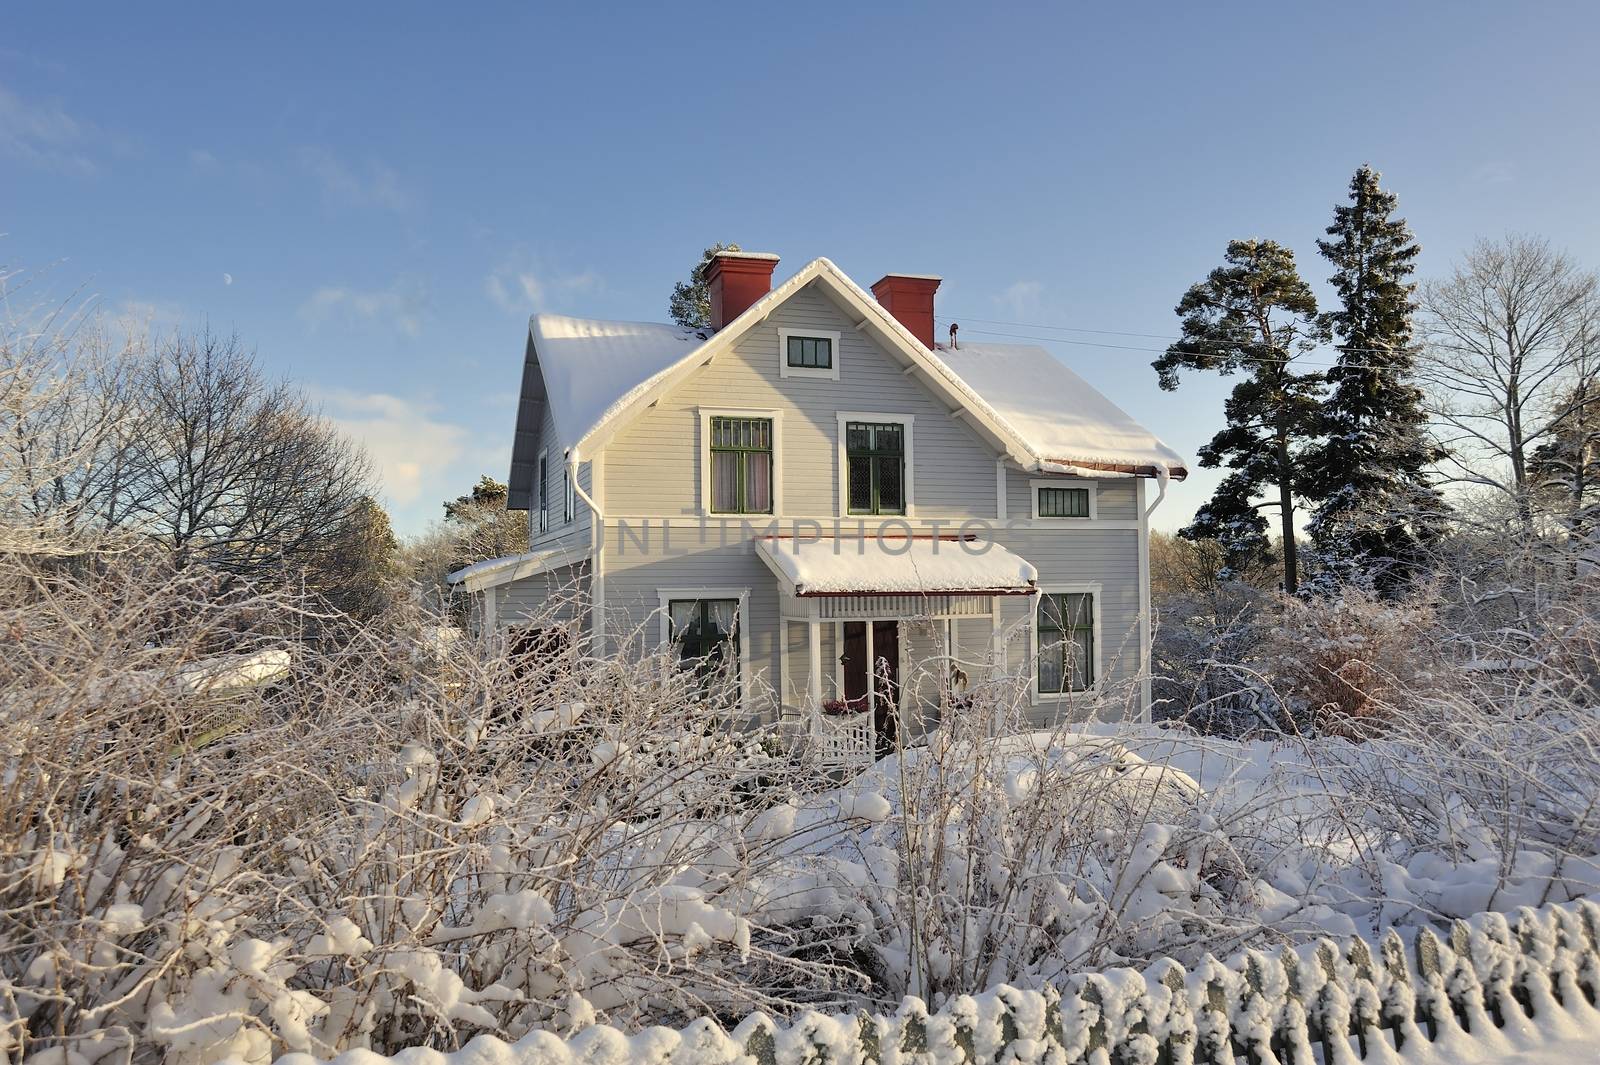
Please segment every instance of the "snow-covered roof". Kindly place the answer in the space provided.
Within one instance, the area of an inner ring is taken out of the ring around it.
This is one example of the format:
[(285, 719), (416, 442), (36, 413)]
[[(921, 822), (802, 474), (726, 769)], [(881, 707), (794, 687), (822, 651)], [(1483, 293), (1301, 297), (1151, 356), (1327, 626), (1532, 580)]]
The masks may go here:
[(588, 549), (575, 550), (566, 546), (532, 551), (480, 561), (447, 574), (446, 582), (451, 585), (464, 585), (467, 591), (473, 592), (531, 576), (549, 570), (583, 561), (589, 557)]
[(1032, 564), (994, 542), (975, 538), (879, 537), (849, 538), (764, 537), (755, 541), (760, 558), (787, 584), (792, 594), (802, 596), (845, 594), (914, 594), (1031, 593), (1039, 574)]
[(711, 336), (710, 331), (687, 330), (677, 325), (583, 319), (553, 314), (535, 314), (530, 321), (530, 334), (540, 364), (559, 443), (564, 451), (574, 446), (637, 388), (705, 343)]
[(1184, 476), (1184, 460), (1153, 434), (1042, 347), (1031, 345), (961, 343), (955, 350), (940, 344), (935, 352), (1030, 448), (1042, 462), (1057, 466), (1109, 467), (1129, 474), (1163, 466), (1171, 475)]
[(860, 324), (924, 371), (923, 380), (949, 402), (974, 412), (974, 426), (1024, 468), (1090, 475), (1185, 476), (1183, 459), (1042, 348), (1032, 346), (983, 344), (931, 351), (831, 261), (818, 257), (768, 293), (720, 331), (688, 330), (675, 325), (594, 320), (544, 314), (532, 316), (510, 480), (511, 509), (526, 508), (539, 440), (535, 431), (540, 416), (554, 417), (556, 439), (564, 452), (600, 448), (637, 409), (750, 329), (794, 293), (815, 281), (824, 284), (845, 304), (863, 314)]

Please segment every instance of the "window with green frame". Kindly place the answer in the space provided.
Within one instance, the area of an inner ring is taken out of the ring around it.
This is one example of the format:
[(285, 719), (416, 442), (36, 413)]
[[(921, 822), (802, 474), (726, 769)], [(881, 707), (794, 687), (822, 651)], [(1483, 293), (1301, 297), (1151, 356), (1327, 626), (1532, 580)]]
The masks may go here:
[(846, 424), (847, 482), (848, 512), (852, 514), (905, 514), (905, 428), (901, 423), (883, 422), (850, 422)]
[(1037, 676), (1039, 693), (1046, 694), (1085, 691), (1095, 683), (1094, 608), (1094, 593), (1041, 593), (1037, 607), (1038, 654)]
[(1041, 518), (1088, 518), (1090, 514), (1090, 490), (1086, 488), (1039, 487), (1038, 492), (1038, 513)]
[(739, 690), (739, 599), (674, 599), (668, 605), (670, 636), (676, 648), (680, 665), (696, 674), (707, 697), (737, 701)]
[(773, 421), (767, 418), (725, 417), (719, 416), (710, 419), (710, 510), (714, 513), (773, 513), (772, 479), (773, 475)]
[(787, 365), (792, 368), (816, 369), (831, 370), (833, 365), (832, 339), (825, 337), (811, 337), (790, 335), (787, 339)]

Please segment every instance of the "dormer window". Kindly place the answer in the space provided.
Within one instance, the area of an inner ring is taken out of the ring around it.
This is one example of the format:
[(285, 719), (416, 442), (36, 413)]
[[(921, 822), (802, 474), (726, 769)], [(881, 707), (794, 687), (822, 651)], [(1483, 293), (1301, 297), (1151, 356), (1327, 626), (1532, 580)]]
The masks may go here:
[(836, 332), (779, 329), (779, 364), (781, 377), (816, 377), (834, 380), (839, 380), (838, 351), (840, 334)]

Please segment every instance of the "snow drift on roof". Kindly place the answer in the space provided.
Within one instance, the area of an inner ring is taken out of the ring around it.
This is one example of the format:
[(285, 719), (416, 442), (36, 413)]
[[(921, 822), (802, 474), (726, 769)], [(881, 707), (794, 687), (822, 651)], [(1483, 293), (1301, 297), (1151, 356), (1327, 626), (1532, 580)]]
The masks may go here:
[(1184, 459), (1043, 348), (1037, 346), (962, 342), (956, 350), (940, 345), (934, 353), (982, 399), (1044, 462), (1061, 466), (1081, 464), (1162, 468), (1175, 472), (1184, 468)]
[(570, 449), (639, 387), (704, 343), (711, 333), (662, 324), (584, 319), (539, 313), (530, 319), (530, 329), (562, 450)]
[(583, 561), (590, 556), (586, 546), (577, 550), (561, 547), (537, 550), (480, 561), (447, 574), (446, 580), (449, 585), (467, 584), (468, 590), (474, 590), (532, 576), (538, 573)]
[(770, 537), (755, 541), (762, 559), (800, 595), (855, 594), (929, 594), (1031, 591), (1038, 576), (1035, 566), (999, 545), (986, 540), (881, 537), (810, 539)]

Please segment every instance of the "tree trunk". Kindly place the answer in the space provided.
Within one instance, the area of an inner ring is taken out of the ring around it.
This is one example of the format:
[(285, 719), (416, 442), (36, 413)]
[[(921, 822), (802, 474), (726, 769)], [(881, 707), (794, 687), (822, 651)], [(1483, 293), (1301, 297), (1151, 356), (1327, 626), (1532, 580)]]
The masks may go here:
[(1277, 435), (1278, 484), (1284, 571), (1284, 593), (1292, 597), (1298, 593), (1298, 554), (1294, 531), (1293, 478), (1287, 433), (1280, 428)]

